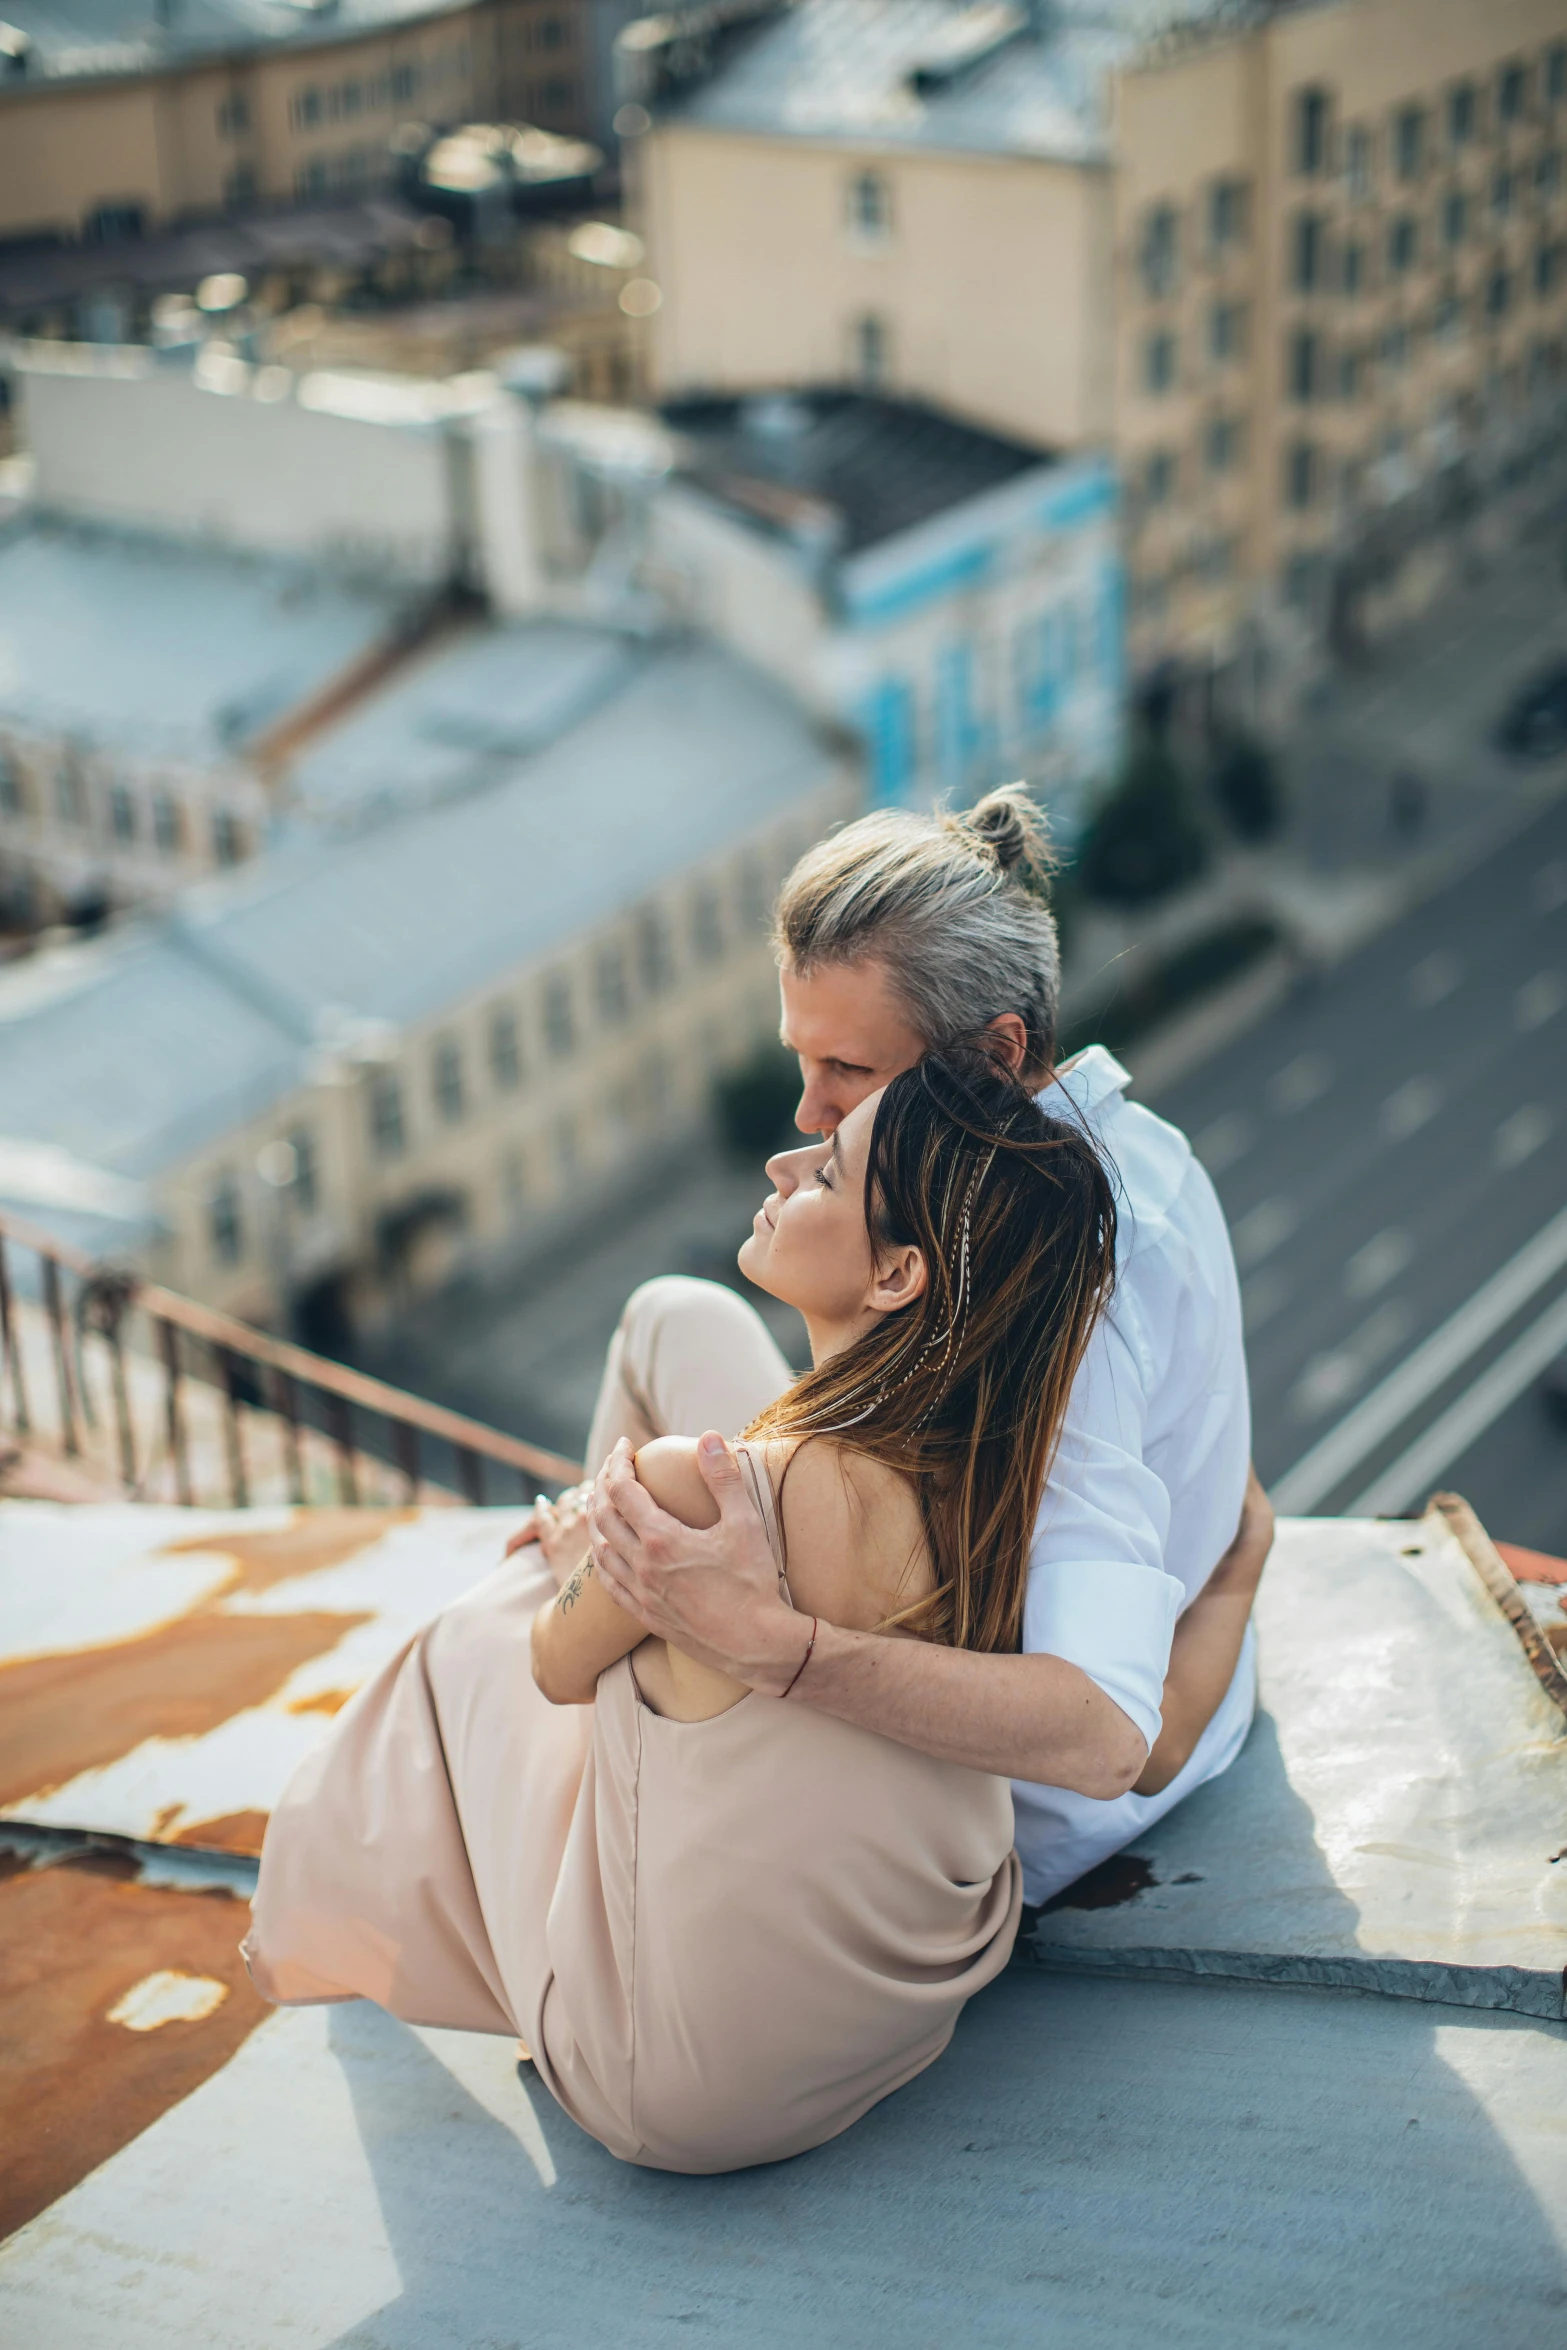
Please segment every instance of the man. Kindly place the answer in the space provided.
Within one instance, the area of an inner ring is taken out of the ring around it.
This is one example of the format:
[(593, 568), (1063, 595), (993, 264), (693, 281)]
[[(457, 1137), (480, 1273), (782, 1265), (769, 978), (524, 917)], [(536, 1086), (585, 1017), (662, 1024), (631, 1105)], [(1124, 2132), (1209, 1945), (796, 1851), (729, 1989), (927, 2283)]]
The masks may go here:
[[(1271, 1514), (1249, 1471), (1249, 1416), (1236, 1275), (1218, 1198), (1183, 1136), (1124, 1097), (1127, 1075), (1100, 1046), (1053, 1071), (1059, 959), (1044, 892), (1050, 865), (1039, 820), (1021, 787), (1009, 787), (964, 817), (885, 814), (863, 819), (810, 851), (784, 885), (776, 918), (785, 1041), (801, 1060), (800, 1129), (826, 1132), (928, 1046), (983, 1029), (1054, 1114), (1083, 1122), (1109, 1163), (1118, 1188), (1117, 1288), (1076, 1384), (1033, 1549), (1022, 1655), (980, 1655), (820, 1626), (808, 1654), (726, 1447), (705, 1439), (698, 1458), (721, 1515), (711, 1531), (694, 1531), (659, 1511), (636, 1482), (628, 1444), (701, 1399), (701, 1417), (735, 1430), (784, 1379), (735, 1299), (710, 1323), (693, 1284), (653, 1284), (633, 1300), (612, 1355), (595, 1441), (621, 1436), (588, 1508), (595, 1569), (644, 1628), (736, 1678), (946, 1758), (1012, 1777), (1027, 1901), (1041, 1904), (1234, 1759), (1249, 1726), (1256, 1689), (1249, 1603), (1271, 1536)], [(1225, 1626), (1221, 1670), (1162, 1721), (1160, 1703), (1173, 1645), (1199, 1618)]]

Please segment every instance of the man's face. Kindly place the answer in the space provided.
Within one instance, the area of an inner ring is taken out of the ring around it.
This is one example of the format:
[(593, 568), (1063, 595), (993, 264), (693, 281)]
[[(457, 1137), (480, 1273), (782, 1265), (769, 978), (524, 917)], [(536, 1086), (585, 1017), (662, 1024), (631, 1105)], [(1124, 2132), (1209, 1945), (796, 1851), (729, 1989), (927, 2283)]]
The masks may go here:
[(867, 1097), (918, 1060), (926, 1048), (891, 990), (885, 965), (874, 959), (819, 967), (806, 978), (785, 963), (781, 971), (782, 1041), (799, 1059), (804, 1088), (794, 1119), (801, 1132), (833, 1134), (842, 1120)]

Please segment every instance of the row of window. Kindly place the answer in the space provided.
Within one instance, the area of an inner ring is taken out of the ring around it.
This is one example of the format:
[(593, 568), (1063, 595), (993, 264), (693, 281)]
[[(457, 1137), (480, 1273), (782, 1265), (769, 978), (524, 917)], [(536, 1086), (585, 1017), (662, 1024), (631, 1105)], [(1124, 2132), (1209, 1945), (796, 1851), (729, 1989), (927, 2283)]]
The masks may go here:
[[(1250, 317), (1248, 305), (1238, 300), (1222, 300), (1209, 305), (1203, 321), (1202, 338), (1208, 361), (1220, 367), (1238, 364), (1247, 356)], [(1148, 334), (1143, 340), (1141, 374), (1143, 390), (1155, 396), (1171, 393), (1179, 382), (1181, 345), (1175, 329), (1161, 327)]]
[[(1244, 465), (1247, 449), (1247, 428), (1244, 418), (1219, 413), (1204, 423), (1197, 450), (1201, 472), (1210, 477), (1221, 477), (1235, 473)], [(1154, 509), (1165, 505), (1175, 497), (1180, 487), (1181, 462), (1179, 453), (1170, 449), (1154, 449), (1143, 461), (1139, 486), (1143, 505)]]
[[(146, 840), (162, 854), (175, 855), (193, 849), (194, 814), (168, 790), (158, 789), (144, 797), (120, 780), (109, 785), (103, 804), (108, 830), (115, 842), (128, 847)], [(59, 822), (87, 830), (94, 824), (93, 795), (82, 767), (68, 757), (54, 777), (53, 812)], [(33, 791), (18, 760), (0, 751), (0, 817), (25, 818), (35, 813)], [(211, 852), (219, 864), (239, 863), (246, 852), (246, 836), (238, 818), (228, 809), (220, 807), (209, 812)]]
[(1525, 274), (1500, 265), (1490, 270), (1471, 303), (1450, 289), (1437, 298), (1427, 318), (1389, 322), (1373, 346), (1334, 346), (1328, 337), (1312, 329), (1298, 329), (1287, 336), (1285, 346), (1285, 384), (1288, 397), (1300, 404), (1332, 398), (1354, 399), (1362, 395), (1371, 366), (1378, 362), (1396, 372), (1408, 366), (1423, 335), (1441, 343), (1459, 340), (1476, 316), (1484, 327), (1497, 327), (1514, 311), (1526, 282), (1537, 301), (1550, 300), (1567, 281), (1567, 242), (1559, 241), (1538, 247)]
[[(1387, 221), (1379, 250), (1386, 276), (1394, 280), (1445, 250), (1458, 250), (1481, 229), (1486, 217), (1501, 223), (1515, 215), (1530, 188), (1542, 202), (1551, 203), (1563, 187), (1562, 153), (1554, 148), (1538, 157), (1530, 174), (1500, 166), (1492, 176), (1483, 204), (1473, 191), (1457, 188), (1446, 190), (1430, 217), (1400, 212)], [(1352, 298), (1369, 289), (1378, 248), (1362, 236), (1335, 239), (1326, 218), (1302, 212), (1289, 225), (1288, 275), (1291, 289), (1299, 293), (1338, 291)]]
[(308, 131), (410, 103), (418, 92), (419, 74), (413, 63), (402, 63), (375, 75), (347, 78), (329, 85), (308, 85), (294, 92), (290, 102), (290, 124), (295, 131)]
[(315, 154), (295, 169), (294, 181), (296, 198), (307, 200), (322, 198), (336, 193), (363, 190), (376, 184), (386, 176), (389, 168), (386, 150), (380, 144), (363, 144), (328, 154)]
[[(638, 916), (628, 936), (601, 943), (585, 975), (556, 971), (543, 981), (538, 1000), (538, 1032), (545, 1056), (556, 1061), (568, 1058), (591, 1029), (614, 1029), (629, 1019), (637, 1003), (666, 996), (679, 977), (679, 940), (665, 911), (648, 907)], [(529, 1057), (516, 1005), (499, 1001), (485, 1015), (477, 1054), (451, 1031), (436, 1039), (430, 1049), (427, 1077), (429, 1103), (439, 1124), (454, 1126), (464, 1121), (485, 1088), (494, 1095), (514, 1092), (523, 1081)], [(369, 1141), (376, 1157), (394, 1159), (406, 1150), (410, 1126), (409, 1082), (402, 1072), (384, 1068), (374, 1073), (367, 1091)], [(687, 907), (687, 949), (692, 963), (711, 966), (722, 959), (730, 942), (723, 899), (715, 886), (696, 890)], [(768, 916), (768, 890), (760, 864), (748, 863), (742, 870), (734, 927), (738, 936), (755, 936)]]
[[(1415, 180), (1435, 162), (1444, 139), (1448, 150), (1460, 150), (1483, 134), (1488, 107), (1499, 131), (1521, 123), (1539, 108), (1554, 108), (1567, 102), (1567, 43), (1558, 42), (1536, 59), (1511, 59), (1498, 68), (1487, 85), (1470, 78), (1452, 84), (1437, 105), (1416, 101), (1397, 107), (1381, 133), (1366, 124), (1351, 124), (1343, 134), (1342, 164), (1353, 196), (1363, 197), (1371, 192), (1383, 143), (1391, 173), (1401, 183)], [(1319, 86), (1297, 92), (1294, 102), (1294, 164), (1302, 176), (1321, 177), (1333, 171), (1339, 161), (1333, 93)]]
[[(208, 1245), (214, 1261), (230, 1267), (244, 1260), (247, 1243), (244, 1189), (232, 1168), (218, 1172), (207, 1194), (206, 1211)], [(291, 1129), (283, 1139), (289, 1154), (289, 1178), (281, 1193), (287, 1209), (300, 1216), (312, 1216), (320, 1202), (319, 1154), (315, 1135), (309, 1127), (301, 1125)]]
[[(1165, 298), (1176, 290), (1180, 269), (1181, 219), (1177, 206), (1164, 201), (1150, 208), (1144, 218), (1138, 249), (1138, 267), (1145, 292), (1153, 299)], [(1244, 180), (1228, 177), (1211, 181), (1202, 200), (1206, 250), (1214, 259), (1245, 244), (1250, 234), (1250, 188)]]

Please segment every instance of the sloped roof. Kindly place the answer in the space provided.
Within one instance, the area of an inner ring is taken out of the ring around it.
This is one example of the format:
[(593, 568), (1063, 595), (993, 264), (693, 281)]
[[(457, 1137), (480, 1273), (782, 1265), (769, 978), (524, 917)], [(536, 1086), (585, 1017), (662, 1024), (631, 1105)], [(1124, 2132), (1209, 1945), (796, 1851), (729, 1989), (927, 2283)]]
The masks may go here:
[(26, 73), (0, 85), (8, 95), (36, 81), (145, 73), (196, 60), (271, 48), (339, 44), (360, 34), (447, 15), (471, 5), (471, 0), (276, 0), (174, 0), (161, 23), (150, 0), (5, 0), (4, 21), (29, 40)]

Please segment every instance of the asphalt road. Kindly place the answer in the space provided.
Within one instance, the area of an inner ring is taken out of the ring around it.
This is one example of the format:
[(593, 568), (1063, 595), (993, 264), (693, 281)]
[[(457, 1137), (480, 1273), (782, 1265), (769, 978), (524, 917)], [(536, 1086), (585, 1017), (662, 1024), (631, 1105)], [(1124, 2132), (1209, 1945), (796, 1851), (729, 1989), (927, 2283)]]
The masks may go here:
[(1567, 1348), (1567, 803), (1558, 803), (1519, 836), (1283, 1006), (1157, 1102), (1191, 1136), (1215, 1179), (1234, 1234), (1246, 1315), (1258, 1469), (1285, 1507), (1316, 1513), (1405, 1510), (1442, 1485), (1464, 1492), (1494, 1536), (1567, 1555), (1567, 1431), (1550, 1422), (1539, 1396), (1538, 1367)]

